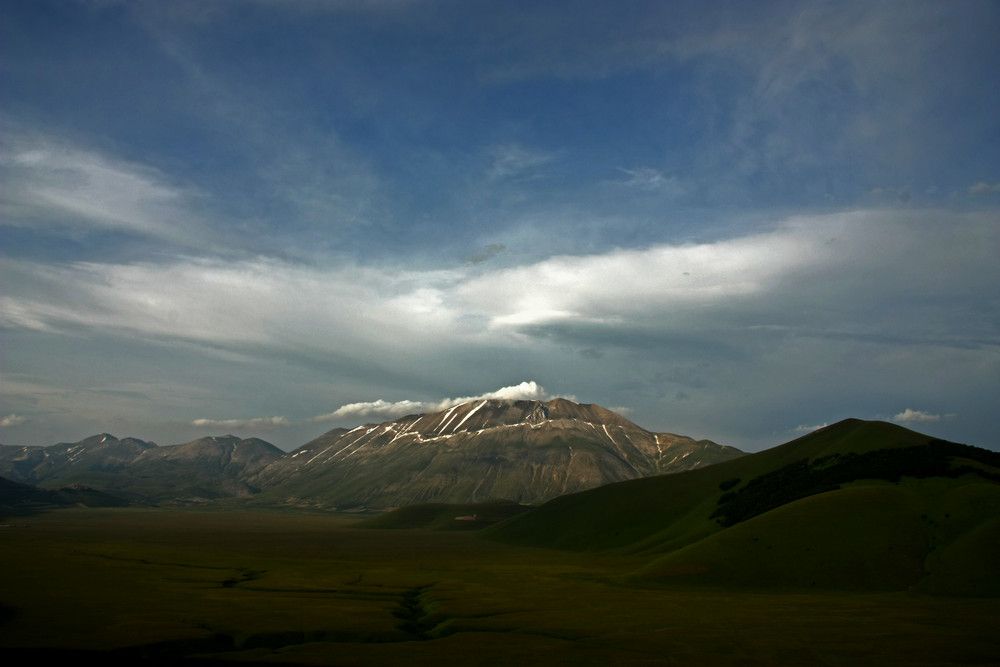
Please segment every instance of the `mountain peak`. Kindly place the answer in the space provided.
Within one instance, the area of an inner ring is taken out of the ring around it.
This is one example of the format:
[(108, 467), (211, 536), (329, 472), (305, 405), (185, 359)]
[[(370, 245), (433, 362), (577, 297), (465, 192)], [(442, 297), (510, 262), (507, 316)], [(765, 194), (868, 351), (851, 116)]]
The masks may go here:
[(476, 502), (500, 498), (529, 503), (540, 502), (559, 495), (626, 479), (689, 469), (743, 454), (737, 450), (681, 436), (653, 433), (600, 406), (560, 398), (549, 400), (478, 399), (435, 412), (408, 416), (386, 422), (330, 431), (268, 467), (254, 483), (297, 498), (302, 487), (319, 490), (322, 500), (340, 505), (397, 506), (419, 502)]

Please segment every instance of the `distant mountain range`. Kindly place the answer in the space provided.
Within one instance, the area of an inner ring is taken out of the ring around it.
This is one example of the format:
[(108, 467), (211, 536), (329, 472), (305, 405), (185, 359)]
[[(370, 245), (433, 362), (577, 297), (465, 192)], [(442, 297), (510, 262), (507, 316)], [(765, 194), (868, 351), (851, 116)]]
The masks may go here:
[(277, 447), (257, 438), (241, 439), (234, 436), (206, 437), (183, 444), (163, 446), (133, 438), (119, 439), (107, 433), (89, 437), (76, 443), (61, 443), (46, 447), (20, 447), (0, 445), (0, 476), (16, 482), (48, 488), (57, 488), (69, 486), (94, 488), (132, 502), (159, 502), (170, 500), (202, 502), (229, 497), (247, 497), (259, 491), (244, 480), (284, 455)]
[(160, 446), (133, 438), (118, 439), (106, 433), (74, 443), (62, 443), (46, 447), (0, 446), (0, 476), (20, 483), (49, 488), (84, 485), (134, 502), (204, 502), (233, 497), (252, 498), (256, 501), (343, 509), (355, 507), (388, 508), (419, 502), (471, 502), (503, 499), (532, 505), (565, 494), (619, 481), (688, 470), (741, 456), (744, 452), (708, 441), (644, 430), (617, 414), (601, 407), (557, 399), (548, 402), (480, 400), (442, 411), (348, 429), (337, 428), (287, 454), (260, 439), (240, 439), (234, 436), (209, 437), (178, 445)]

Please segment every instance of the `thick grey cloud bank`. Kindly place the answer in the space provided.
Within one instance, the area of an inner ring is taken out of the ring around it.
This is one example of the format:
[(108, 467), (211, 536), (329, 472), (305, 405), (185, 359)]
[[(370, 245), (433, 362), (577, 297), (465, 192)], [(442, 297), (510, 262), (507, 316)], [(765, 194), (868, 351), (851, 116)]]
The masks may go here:
[(985, 349), (994, 345), (995, 323), (989, 312), (977, 312), (1000, 278), (993, 251), (1000, 245), (1000, 231), (993, 213), (915, 212), (870, 210), (839, 214), (798, 216), (779, 221), (770, 230), (710, 243), (654, 246), (586, 255), (562, 255), (523, 265), (486, 270), (459, 264), (449, 269), (413, 270), (356, 265), (321, 268), (256, 257), (236, 262), (184, 257), (172, 262), (79, 262), (53, 267), (6, 258), (3, 269), (17, 289), (7, 290), (1, 301), (7, 326), (64, 335), (80, 329), (112, 334), (182, 340), (205, 344), (234, 344), (322, 353), (348, 347), (362, 355), (429, 353), (452, 345), (489, 348), (515, 345), (527, 340), (548, 345), (632, 346), (639, 339), (650, 345), (695, 335), (737, 348), (753, 340), (785, 341), (790, 337), (838, 340), (901, 341), (935, 347)]

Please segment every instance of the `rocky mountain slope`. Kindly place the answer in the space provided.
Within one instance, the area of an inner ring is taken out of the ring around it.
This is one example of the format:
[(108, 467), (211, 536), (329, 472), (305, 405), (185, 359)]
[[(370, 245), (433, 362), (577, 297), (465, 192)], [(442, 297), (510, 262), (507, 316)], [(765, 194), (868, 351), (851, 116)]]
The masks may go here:
[(106, 433), (89, 437), (75, 443), (60, 443), (46, 447), (38, 446), (21, 447), (0, 445), (0, 476), (20, 482), (34, 485), (50, 482), (57, 482), (62, 479), (88, 473), (118, 473), (148, 450), (154, 448), (156, 444), (132, 438), (119, 439)]
[(580, 404), (562, 398), (546, 402), (478, 400), (435, 413), (409, 416), (393, 421), (330, 431), (263, 469), (250, 483), (263, 489), (262, 500), (303, 502), (342, 507), (363, 506), (383, 508), (426, 502), (480, 502), (499, 498), (533, 504), (566, 494), (618, 481), (692, 469), (740, 456), (744, 453), (706, 440), (697, 441), (684, 436), (646, 431), (616, 413), (596, 405)]
[(484, 400), (463, 404), (444, 411), (347, 429), (337, 427), (288, 454), (257, 438), (207, 437), (184, 444), (165, 446), (132, 438), (119, 439), (104, 433), (77, 442), (41, 447), (0, 446), (0, 477), (45, 488), (81, 484), (132, 500), (149, 502), (194, 501), (255, 496), (260, 502), (343, 508), (359, 507), (386, 508), (425, 502), (482, 502), (501, 499), (533, 504), (566, 494), (618, 481), (693, 469), (743, 455), (739, 450), (678, 435), (649, 432), (608, 409), (557, 398), (549, 402)]
[(284, 452), (265, 441), (254, 438), (241, 439), (234, 436), (208, 437), (179, 445), (161, 446), (133, 438), (118, 439), (107, 433), (93, 436), (75, 443), (62, 443), (46, 447), (26, 447), (0, 446), (0, 476), (19, 482), (49, 488), (78, 484), (89, 486), (132, 500), (160, 501), (174, 499), (212, 499), (222, 497), (251, 495), (257, 490), (246, 483), (247, 478), (283, 456)]

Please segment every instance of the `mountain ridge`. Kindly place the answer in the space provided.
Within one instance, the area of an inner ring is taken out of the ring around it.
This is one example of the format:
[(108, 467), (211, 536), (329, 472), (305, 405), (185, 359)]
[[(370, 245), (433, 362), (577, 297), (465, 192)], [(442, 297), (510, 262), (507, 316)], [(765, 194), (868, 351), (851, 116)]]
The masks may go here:
[(0, 446), (0, 475), (13, 481), (43, 487), (56, 487), (81, 484), (133, 501), (160, 501), (184, 498), (212, 499), (230, 496), (248, 496), (257, 491), (241, 479), (284, 454), (277, 447), (257, 438), (242, 439), (232, 435), (203, 437), (186, 443), (162, 446), (132, 437), (120, 439), (107, 433), (100, 433), (74, 443), (59, 443), (47, 447), (31, 446)]
[(308, 497), (337, 506), (395, 507), (415, 503), (440, 502), (479, 502), (502, 499), (535, 504), (563, 494), (616, 481), (689, 469), (744, 454), (740, 451), (708, 441), (644, 430), (620, 415), (598, 405), (555, 399), (549, 401), (481, 399), (434, 412), (407, 416), (377, 424), (369, 423), (349, 430), (335, 429), (312, 440), (262, 471), (252, 482), (264, 489), (262, 496), (271, 499)]
[(674, 434), (649, 432), (607, 408), (560, 398), (547, 401), (479, 399), (440, 410), (352, 428), (335, 428), (287, 453), (260, 439), (212, 435), (177, 445), (162, 446), (135, 438), (120, 439), (104, 432), (73, 443), (60, 443), (46, 447), (0, 446), (0, 476), (41, 487), (81, 483), (132, 499), (152, 502), (253, 496), (261, 503), (302, 504), (325, 508), (373, 507), (388, 508), (416, 502), (483, 502), (502, 499), (535, 504), (555, 496), (616, 481), (691, 469), (744, 454), (737, 449)]

